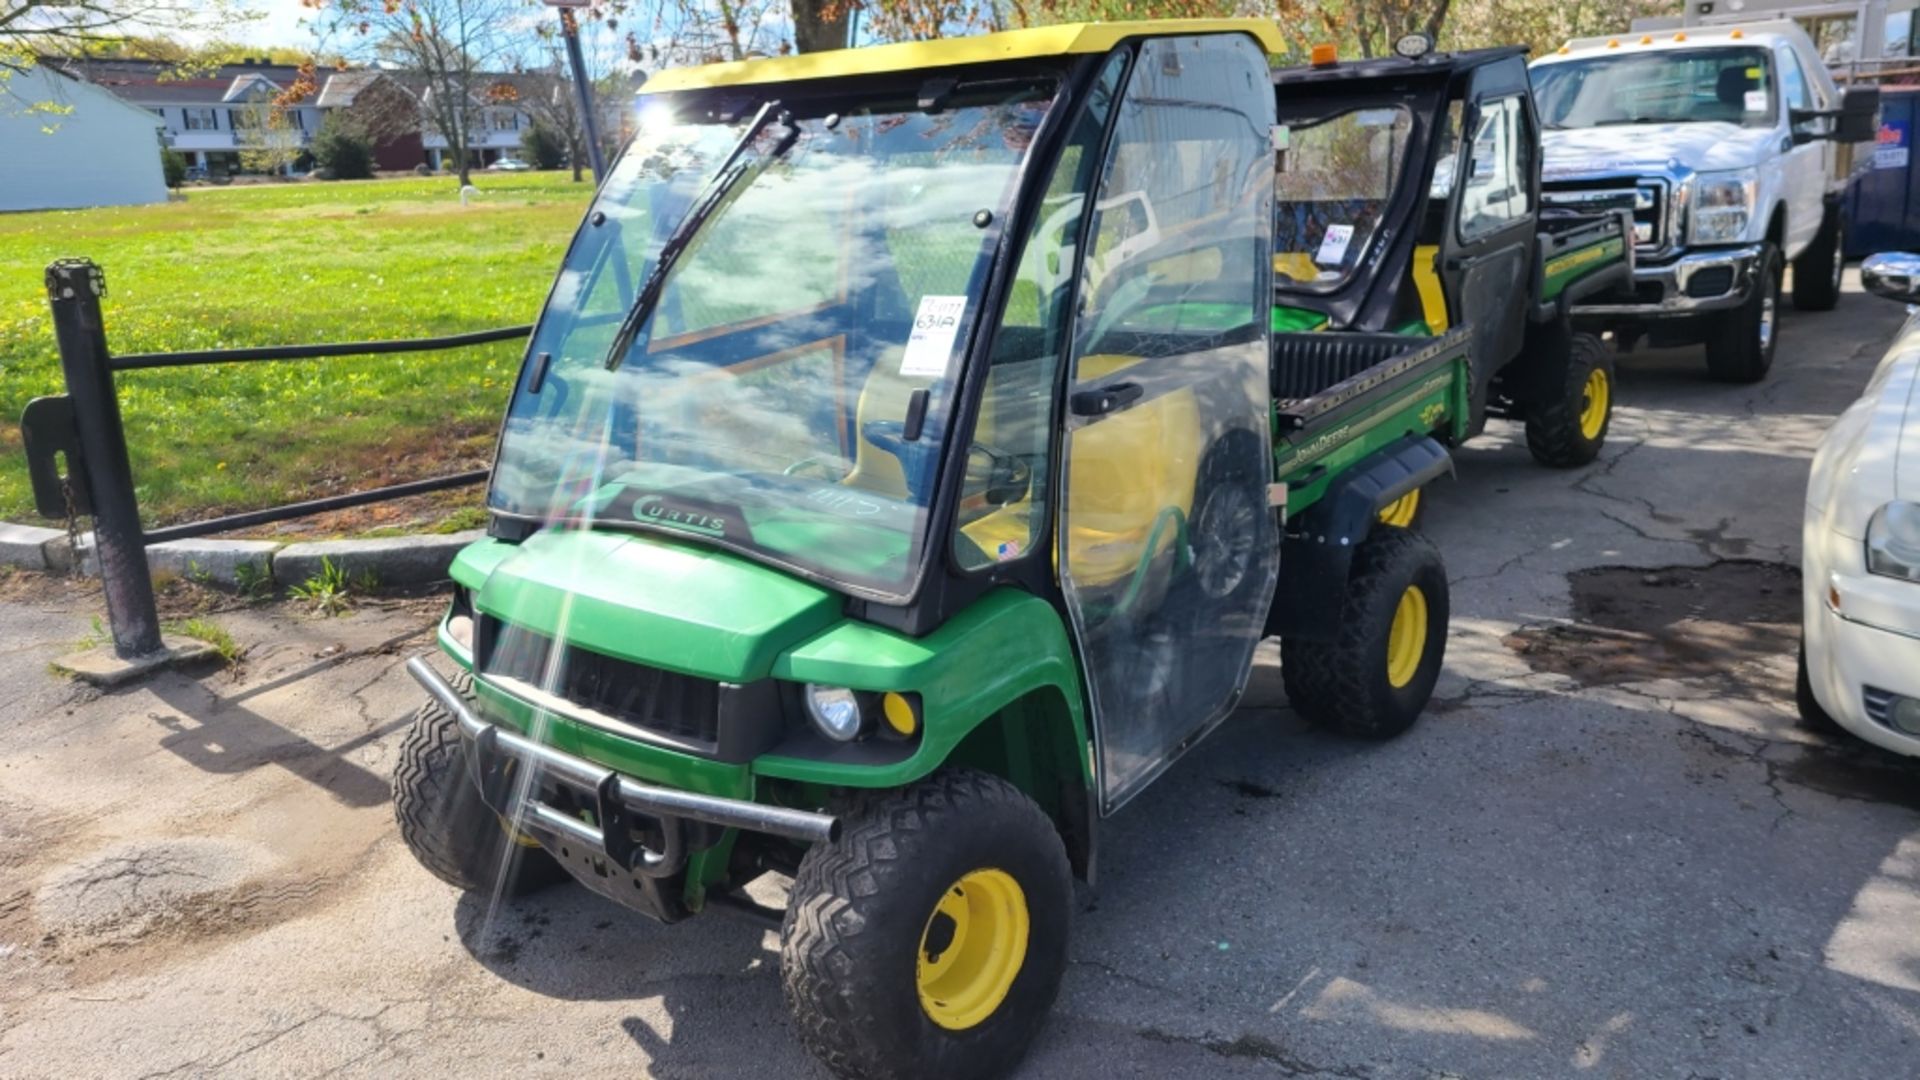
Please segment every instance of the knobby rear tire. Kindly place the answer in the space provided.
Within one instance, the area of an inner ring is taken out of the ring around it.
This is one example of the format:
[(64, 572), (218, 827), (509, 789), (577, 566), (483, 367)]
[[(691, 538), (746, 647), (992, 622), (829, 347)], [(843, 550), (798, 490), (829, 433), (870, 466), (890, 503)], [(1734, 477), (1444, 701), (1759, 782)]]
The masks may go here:
[[(1444, 566), (1437, 549), (1424, 535), (1407, 529), (1376, 528), (1356, 550), (1335, 638), (1326, 642), (1288, 638), (1282, 640), (1282, 678), (1291, 707), (1315, 724), (1352, 737), (1382, 740), (1402, 734), (1415, 723), (1431, 696), (1443, 662), (1449, 618), (1449, 595)], [(1418, 586), (1425, 596), (1427, 615), (1423, 651), (1411, 679), (1403, 686), (1393, 686), (1388, 676), (1388, 642), (1399, 601), (1410, 586)]]

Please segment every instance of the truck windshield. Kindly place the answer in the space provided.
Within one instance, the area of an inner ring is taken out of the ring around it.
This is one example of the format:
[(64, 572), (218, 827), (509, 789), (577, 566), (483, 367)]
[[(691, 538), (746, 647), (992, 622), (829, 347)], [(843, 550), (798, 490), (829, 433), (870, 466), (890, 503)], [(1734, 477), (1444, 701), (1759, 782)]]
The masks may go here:
[(1357, 108), (1283, 123), (1277, 136), (1274, 268), (1276, 286), (1309, 291), (1327, 291), (1344, 284), (1366, 253), (1398, 184), (1413, 126), (1412, 113), (1403, 106)]
[(1722, 122), (1751, 127), (1770, 127), (1776, 121), (1771, 63), (1764, 48), (1726, 47), (1614, 54), (1535, 65), (1529, 72), (1543, 125), (1549, 130), (1627, 124)]
[[(953, 95), (932, 113), (906, 100), (834, 114), (799, 109), (755, 130), (716, 197), (714, 179), (750, 123), (676, 121), (658, 105), (607, 180), (570, 250), (536, 330), (507, 416), (489, 498), (490, 510), (525, 521), (660, 530), (739, 550), (868, 596), (901, 597), (912, 591), (959, 376), (959, 355), (978, 310), (996, 233), (1052, 86), (999, 84), (992, 93)], [(609, 354), (668, 236), (695, 205), (707, 209), (618, 358)]]

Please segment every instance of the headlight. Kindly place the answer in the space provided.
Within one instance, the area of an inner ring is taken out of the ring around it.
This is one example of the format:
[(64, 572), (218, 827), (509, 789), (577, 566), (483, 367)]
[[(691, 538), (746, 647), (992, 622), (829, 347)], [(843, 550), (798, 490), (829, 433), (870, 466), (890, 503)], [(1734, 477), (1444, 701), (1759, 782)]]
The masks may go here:
[(909, 692), (883, 692), (860, 691), (808, 683), (803, 689), (806, 711), (817, 730), (830, 741), (846, 743), (876, 735), (883, 738), (910, 739), (918, 734), (923, 719), (920, 695)]
[(1741, 170), (1736, 172), (1703, 174), (1697, 178), (1691, 202), (1690, 240), (1697, 244), (1737, 242), (1744, 236), (1753, 215), (1757, 194), (1757, 177), (1753, 170)]
[(1866, 565), (1870, 573), (1920, 582), (1920, 503), (1896, 501), (1882, 506), (1870, 520), (1866, 534)]
[(804, 691), (806, 707), (810, 717), (822, 735), (835, 742), (849, 742), (859, 737), (867, 725), (858, 695), (850, 689), (807, 684)]

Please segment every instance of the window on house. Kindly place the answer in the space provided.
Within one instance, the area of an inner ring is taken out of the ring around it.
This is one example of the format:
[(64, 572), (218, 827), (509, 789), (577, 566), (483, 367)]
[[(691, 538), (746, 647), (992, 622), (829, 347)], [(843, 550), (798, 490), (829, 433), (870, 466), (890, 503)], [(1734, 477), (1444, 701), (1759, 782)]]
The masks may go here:
[(184, 108), (185, 126), (187, 130), (219, 130), (216, 110), (212, 108)]
[(231, 109), (231, 127), (235, 131), (260, 129), (263, 125), (261, 111), (253, 108)]
[(504, 111), (496, 111), (492, 118), (494, 131), (513, 131), (518, 129), (518, 113)]

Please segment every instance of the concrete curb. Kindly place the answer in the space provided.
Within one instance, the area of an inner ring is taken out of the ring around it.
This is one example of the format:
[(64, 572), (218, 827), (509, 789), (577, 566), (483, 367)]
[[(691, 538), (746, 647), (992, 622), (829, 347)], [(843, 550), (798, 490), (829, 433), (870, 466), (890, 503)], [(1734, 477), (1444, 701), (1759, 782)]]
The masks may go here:
[[(149, 569), (238, 589), (268, 580), (281, 587), (296, 585), (322, 573), (323, 559), (349, 577), (370, 575), (381, 585), (416, 585), (446, 580), (449, 564), (461, 548), (485, 535), (483, 530), (447, 534), (411, 535), (391, 538), (284, 543), (269, 541), (200, 538), (155, 545), (147, 549)], [(0, 522), (0, 566), (63, 573), (70, 571), (73, 555), (63, 530)], [(90, 578), (99, 575), (90, 531), (80, 537), (81, 572)]]

